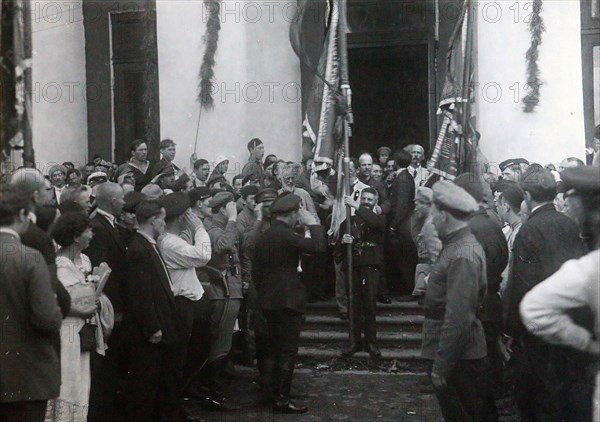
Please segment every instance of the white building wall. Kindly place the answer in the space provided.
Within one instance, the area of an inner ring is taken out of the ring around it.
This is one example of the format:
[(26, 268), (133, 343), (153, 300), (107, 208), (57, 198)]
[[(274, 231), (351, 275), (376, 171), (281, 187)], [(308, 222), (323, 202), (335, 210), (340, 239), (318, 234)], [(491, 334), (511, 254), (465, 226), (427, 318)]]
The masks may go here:
[(522, 157), (541, 164), (556, 163), (567, 157), (574, 156), (585, 159), (585, 141), (584, 130), (579, 1), (569, 0), (543, 1), (542, 15), (547, 31), (542, 35), (543, 42), (540, 48), (539, 64), (542, 82), (540, 103), (533, 113), (523, 113), (521, 100), (525, 96), (526, 66), (525, 53), (531, 44), (527, 20), (532, 11), (530, 1), (479, 1), (478, 31), (479, 95), (478, 129), (481, 133), (481, 150), (491, 162), (498, 163), (507, 158)]
[[(299, 86), (300, 75), (299, 62), (289, 43), (289, 23), (295, 9), (288, 7), (296, 1), (270, 2), (266, 1), (250, 2), (228, 0), (223, 2), (214, 81), (216, 85), (214, 110), (202, 110), (197, 151), (198, 157), (213, 161), (221, 153), (230, 159), (229, 177), (239, 173), (248, 158), (247, 143), (253, 137), (260, 137), (266, 145), (266, 152), (291, 160), (299, 160), (301, 155), (301, 102)], [(157, 0), (158, 58), (159, 62), (161, 139), (168, 137), (175, 140), (178, 146), (176, 161), (179, 166), (189, 166), (189, 156), (193, 153), (200, 107), (197, 100), (200, 68), (205, 48), (202, 39), (206, 29), (207, 10), (202, 1), (176, 2)]]
[(85, 41), (81, 1), (56, 2), (52, 1), (32, 1), (32, 102), (33, 124), (33, 142), (36, 160), (40, 169), (45, 173), (51, 164), (67, 161), (84, 164), (87, 159), (87, 108), (85, 94), (86, 71), (85, 66)]

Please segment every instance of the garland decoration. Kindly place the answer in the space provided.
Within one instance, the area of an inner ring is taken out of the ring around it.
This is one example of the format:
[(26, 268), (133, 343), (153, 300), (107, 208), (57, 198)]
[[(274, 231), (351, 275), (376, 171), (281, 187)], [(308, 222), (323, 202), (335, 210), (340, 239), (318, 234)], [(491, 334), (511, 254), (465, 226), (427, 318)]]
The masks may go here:
[(533, 113), (540, 100), (540, 88), (543, 83), (540, 79), (540, 70), (538, 65), (539, 53), (539, 47), (542, 43), (542, 35), (546, 30), (543, 19), (540, 14), (542, 7), (542, 0), (533, 0), (532, 6), (533, 10), (531, 15), (531, 19), (529, 23), (529, 30), (531, 34), (531, 44), (525, 55), (527, 63), (527, 85), (529, 89), (529, 93), (522, 99), (524, 113)]
[(207, 20), (206, 33), (204, 37), (204, 41), (206, 48), (200, 70), (200, 89), (198, 98), (202, 107), (209, 109), (214, 108), (214, 102), (212, 86), (212, 80), (214, 76), (215, 55), (218, 47), (219, 32), (221, 28), (220, 17), (221, 0), (204, 0), (205, 8), (208, 12), (209, 16)]

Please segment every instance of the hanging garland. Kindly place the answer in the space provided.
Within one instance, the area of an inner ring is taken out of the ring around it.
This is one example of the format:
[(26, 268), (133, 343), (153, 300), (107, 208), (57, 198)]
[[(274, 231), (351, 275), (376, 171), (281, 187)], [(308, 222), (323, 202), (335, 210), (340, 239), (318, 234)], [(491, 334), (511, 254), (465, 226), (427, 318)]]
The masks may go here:
[(220, 28), (221, 30), (220, 16), (221, 0), (204, 0), (205, 6), (205, 10), (208, 10), (209, 14), (207, 21), (206, 33), (204, 39), (206, 47), (200, 71), (200, 81), (199, 100), (202, 108), (210, 109), (214, 107), (214, 101), (212, 89), (212, 80), (214, 76), (215, 55), (217, 50)]
[(542, 0), (533, 0), (532, 6), (533, 8), (529, 24), (529, 28), (531, 35), (531, 44), (526, 53), (527, 67), (527, 85), (529, 89), (529, 93), (523, 98), (523, 111), (527, 113), (533, 113), (540, 100), (540, 89), (542, 82), (540, 79), (540, 70), (538, 65), (539, 53), (539, 47), (542, 43), (542, 34), (546, 30), (543, 19), (540, 14), (542, 7)]

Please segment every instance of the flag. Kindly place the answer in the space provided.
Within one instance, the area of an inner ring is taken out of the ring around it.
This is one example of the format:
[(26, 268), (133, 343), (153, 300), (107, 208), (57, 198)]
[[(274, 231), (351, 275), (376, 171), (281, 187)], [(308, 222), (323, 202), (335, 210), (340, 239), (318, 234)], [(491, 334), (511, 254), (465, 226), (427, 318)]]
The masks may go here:
[(9, 160), (11, 149), (22, 149), (24, 166), (34, 166), (34, 153), (32, 144), (31, 83), (31, 30), (30, 13), (26, 9), (30, 3), (25, 0), (2, 1), (0, 37), (0, 60), (2, 108), (1, 144), (3, 155), (3, 161)]
[(472, 114), (474, 98), (473, 85), (475, 68), (474, 63), (474, 21), (476, 14), (475, 6), (468, 0), (462, 2), (461, 12), (449, 41), (446, 64), (446, 72), (444, 85), (439, 105), (438, 114), (442, 116), (442, 121), (432, 156), (428, 164), (428, 168), (431, 174), (452, 180), (460, 173), (470, 170), (468, 167), (477, 160), (478, 142), (478, 135), (475, 129), (474, 118)]

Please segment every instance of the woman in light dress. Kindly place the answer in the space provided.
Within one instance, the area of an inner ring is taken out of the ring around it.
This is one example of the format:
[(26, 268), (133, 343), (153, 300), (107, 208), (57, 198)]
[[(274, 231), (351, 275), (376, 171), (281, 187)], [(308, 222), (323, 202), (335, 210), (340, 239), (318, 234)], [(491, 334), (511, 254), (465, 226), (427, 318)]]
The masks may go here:
[(58, 279), (69, 292), (72, 299), (71, 309), (67, 317), (63, 321), (60, 334), (61, 342), (61, 383), (60, 396), (56, 399), (49, 401), (46, 416), (46, 421), (52, 421), (79, 422), (87, 420), (90, 386), (90, 352), (81, 352), (79, 332), (88, 318), (92, 317), (96, 314), (97, 308), (94, 292), (94, 284), (86, 281), (86, 276), (92, 272), (92, 266), (88, 257), (81, 252), (88, 247), (93, 236), (91, 222), (89, 218), (83, 213), (67, 213), (58, 219), (52, 233), (55, 241), (60, 246), (56, 259)]

